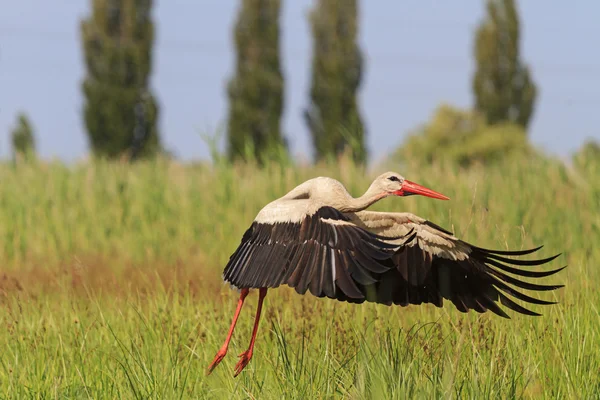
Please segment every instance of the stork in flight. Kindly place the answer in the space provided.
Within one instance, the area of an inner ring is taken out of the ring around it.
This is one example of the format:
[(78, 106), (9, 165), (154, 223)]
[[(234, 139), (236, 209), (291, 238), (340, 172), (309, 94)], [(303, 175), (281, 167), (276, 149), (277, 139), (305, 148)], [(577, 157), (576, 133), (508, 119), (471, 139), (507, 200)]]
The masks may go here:
[(225, 342), (208, 368), (208, 374), (219, 364), (226, 354), (235, 325), (249, 289), (259, 289), (258, 304), (249, 348), (241, 354), (235, 369), (235, 377), (245, 368), (252, 356), (263, 303), (268, 289), (286, 284), (302, 295), (309, 291), (312, 295), (354, 303), (371, 302), (404, 306), (430, 303), (442, 308), (444, 298), (448, 300), (461, 312), (472, 310), (482, 314), (488, 310), (502, 317), (509, 318), (500, 305), (526, 315), (540, 315), (516, 303), (509, 296), (532, 304), (545, 305), (556, 303), (531, 297), (512, 287), (540, 291), (554, 290), (564, 285), (543, 285), (526, 282), (504, 272), (523, 277), (542, 278), (556, 273), (566, 267), (548, 271), (535, 271), (520, 269), (513, 266), (535, 266), (549, 262), (558, 256), (537, 260), (522, 260), (505, 257), (531, 254), (540, 248), (516, 251), (491, 250), (477, 247), (457, 238), (450, 232), (427, 220), (409, 213), (363, 211), (376, 202), (388, 196), (421, 195), (436, 199), (449, 200), (446, 196), (408, 180), (395, 172), (387, 172), (376, 178), (363, 196), (354, 199), (339, 181), (325, 177), (310, 179), (260, 210), (224, 269), (223, 279), (242, 292)]

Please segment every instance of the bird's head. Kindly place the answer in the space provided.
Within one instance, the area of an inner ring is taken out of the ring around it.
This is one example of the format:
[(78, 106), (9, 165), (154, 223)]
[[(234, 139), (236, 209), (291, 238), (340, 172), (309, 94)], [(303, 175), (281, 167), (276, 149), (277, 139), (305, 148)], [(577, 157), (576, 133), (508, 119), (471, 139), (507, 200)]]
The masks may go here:
[(444, 200), (450, 200), (447, 196), (413, 182), (405, 179), (402, 175), (394, 172), (386, 172), (375, 179), (372, 185), (372, 189), (383, 193), (387, 196), (393, 195), (398, 196), (420, 195), (432, 198)]

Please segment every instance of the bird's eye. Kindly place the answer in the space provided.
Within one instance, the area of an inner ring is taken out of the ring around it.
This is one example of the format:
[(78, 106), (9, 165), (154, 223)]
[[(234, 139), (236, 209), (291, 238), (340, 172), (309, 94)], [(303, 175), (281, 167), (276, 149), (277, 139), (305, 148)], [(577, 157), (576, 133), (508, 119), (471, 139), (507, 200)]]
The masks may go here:
[(388, 180), (395, 182), (400, 182), (399, 178), (396, 176), (391, 176), (387, 178), (389, 179)]

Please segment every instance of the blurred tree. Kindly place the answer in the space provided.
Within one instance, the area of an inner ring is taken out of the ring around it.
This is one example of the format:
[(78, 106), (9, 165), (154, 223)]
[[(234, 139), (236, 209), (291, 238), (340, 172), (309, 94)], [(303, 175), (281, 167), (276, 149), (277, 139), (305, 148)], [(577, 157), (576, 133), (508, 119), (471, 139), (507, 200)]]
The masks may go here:
[(591, 140), (587, 140), (582, 146), (580, 150), (573, 156), (574, 165), (582, 169), (586, 169), (592, 167), (600, 167), (600, 145), (597, 141)]
[(489, 124), (495, 124), (503, 121), (516, 123), (527, 128), (534, 109), (534, 105), (537, 93), (536, 85), (532, 80), (528, 67), (521, 62), (519, 53), (520, 27), (514, 0), (488, 0), (487, 7), (487, 17), (477, 30), (475, 44), (475, 56), (477, 64), (477, 69), (473, 79), (473, 86), (476, 102), (476, 109), (484, 114)]
[(35, 158), (35, 142), (33, 130), (28, 118), (24, 113), (19, 113), (17, 119), (17, 123), (12, 132), (12, 139), (13, 155), (15, 159), (21, 159), (30, 160)]
[(510, 155), (527, 154), (531, 151), (527, 143), (523, 128), (519, 125), (508, 122), (502, 122), (495, 125), (488, 125), (483, 115), (475, 111), (465, 111), (446, 105), (441, 105), (436, 111), (431, 121), (423, 126), (408, 138), (404, 145), (396, 151), (394, 158), (400, 160), (428, 164), (435, 162), (448, 162), (465, 167), (475, 163), (489, 164)]
[(280, 160), (287, 157), (287, 144), (281, 133), (280, 122), (282, 113), (284, 84), (280, 65), (279, 48), (279, 30), (280, 0), (242, 0), (235, 30), (236, 58), (236, 74), (228, 84), (229, 110), (227, 130), (228, 156), (231, 161), (238, 159), (246, 160), (253, 159), (261, 163), (270, 160)]
[(81, 22), (82, 41), (87, 69), (87, 76), (83, 83), (83, 89), (86, 99), (84, 115), (92, 151), (97, 156), (112, 158), (125, 156), (130, 159), (154, 155), (161, 149), (157, 124), (158, 106), (149, 88), (149, 78), (151, 70), (152, 49), (154, 38), (154, 27), (151, 18), (152, 0), (92, 0), (93, 11), (91, 16)]
[(311, 133), (317, 160), (336, 156), (349, 149), (356, 162), (366, 161), (365, 131), (358, 108), (357, 91), (361, 82), (363, 58), (357, 43), (358, 11), (357, 0), (319, 0), (310, 15), (313, 39), (312, 82), (310, 93), (311, 103), (304, 113), (305, 120)]

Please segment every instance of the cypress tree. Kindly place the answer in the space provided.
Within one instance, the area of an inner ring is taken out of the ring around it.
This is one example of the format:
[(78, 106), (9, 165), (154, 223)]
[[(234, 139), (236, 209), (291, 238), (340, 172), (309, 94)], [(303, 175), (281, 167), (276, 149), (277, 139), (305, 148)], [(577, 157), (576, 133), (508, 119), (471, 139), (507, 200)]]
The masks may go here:
[(15, 159), (22, 158), (29, 160), (35, 158), (35, 142), (33, 130), (28, 118), (24, 113), (19, 113), (17, 119), (17, 123), (12, 132), (12, 140), (13, 156)]
[(91, 15), (81, 23), (82, 42), (87, 70), (87, 76), (83, 83), (83, 89), (86, 99), (84, 117), (91, 147), (94, 154), (98, 156), (112, 158), (125, 156), (131, 159), (153, 155), (161, 149), (157, 126), (158, 106), (149, 88), (149, 79), (151, 71), (152, 49), (154, 38), (154, 27), (151, 18), (152, 0), (92, 0), (93, 10)]
[(311, 103), (304, 113), (305, 120), (311, 133), (316, 160), (335, 157), (349, 148), (355, 161), (362, 162), (366, 161), (365, 131), (358, 107), (357, 91), (361, 82), (363, 61), (361, 52), (357, 43), (358, 21), (358, 9), (357, 0), (319, 0), (310, 15), (313, 39), (312, 82), (310, 92)]
[(280, 160), (287, 156), (287, 144), (281, 133), (280, 122), (282, 113), (284, 84), (280, 65), (279, 48), (279, 34), (280, 0), (242, 0), (235, 30), (236, 60), (236, 71), (228, 86), (229, 108), (227, 136), (228, 142), (228, 155), (231, 160), (252, 158), (261, 163), (270, 160)]
[(476, 103), (476, 108), (485, 115), (489, 124), (495, 124), (503, 121), (516, 123), (527, 128), (534, 109), (534, 104), (537, 93), (537, 88), (531, 77), (528, 67), (521, 61), (519, 48), (520, 30), (518, 15), (514, 0), (489, 0), (487, 4), (487, 17), (482, 23), (476, 33), (475, 48), (475, 56), (477, 63), (477, 69), (473, 79), (473, 87)]

